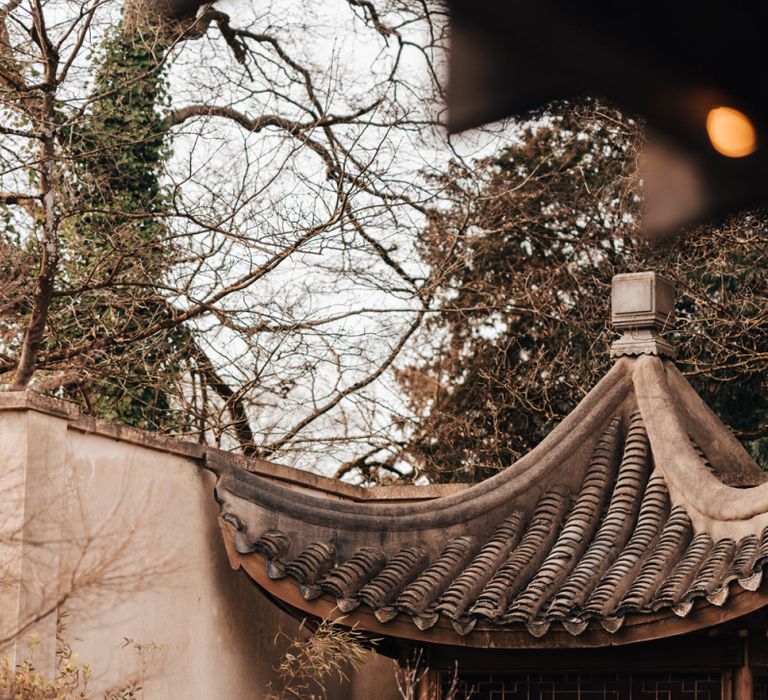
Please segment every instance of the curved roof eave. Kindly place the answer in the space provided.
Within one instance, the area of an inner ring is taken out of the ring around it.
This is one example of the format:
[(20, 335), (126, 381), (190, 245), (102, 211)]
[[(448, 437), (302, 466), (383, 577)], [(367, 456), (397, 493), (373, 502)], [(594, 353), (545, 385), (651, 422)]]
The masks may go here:
[(217, 485), (225, 540), (233, 566), (242, 568), (263, 588), (297, 611), (318, 616), (345, 615), (346, 620), (372, 632), (421, 641), (479, 646), (602, 646), (682, 633), (738, 617), (765, 606), (765, 593), (760, 591), (763, 567), (768, 558), (768, 488), (757, 465), (690, 387), (672, 362), (650, 354), (621, 358), (567, 418), (535, 449), (495, 477), (447, 496), (403, 503), (361, 502), (284, 484), (234, 465), (222, 465)]

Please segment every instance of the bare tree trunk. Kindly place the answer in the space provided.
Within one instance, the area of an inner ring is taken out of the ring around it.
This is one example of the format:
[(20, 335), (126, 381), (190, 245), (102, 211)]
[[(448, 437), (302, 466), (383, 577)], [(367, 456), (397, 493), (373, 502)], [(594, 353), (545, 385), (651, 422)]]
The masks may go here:
[(10, 389), (15, 391), (24, 390), (30, 382), (34, 373), (39, 352), (43, 342), (50, 304), (53, 296), (54, 285), (59, 256), (58, 224), (56, 211), (55, 176), (55, 107), (53, 94), (58, 66), (58, 55), (48, 38), (40, 3), (35, 3), (33, 12), (35, 33), (45, 64), (45, 84), (48, 89), (43, 90), (40, 119), (42, 128), (41, 155), (39, 170), (39, 193), (43, 204), (41, 250), (41, 260), (29, 322), (25, 334), (19, 360)]
[(235, 434), (243, 452), (247, 456), (255, 456), (257, 452), (254, 435), (251, 429), (246, 410), (241, 396), (232, 389), (221, 377), (216, 371), (210, 360), (200, 348), (196, 347), (195, 355), (196, 355), (198, 369), (206, 385), (210, 387), (224, 402), (232, 418)]
[(10, 389), (14, 391), (21, 391), (27, 387), (33, 376), (39, 352), (43, 342), (50, 304), (53, 295), (55, 275), (58, 261), (59, 249), (54, 210), (54, 193), (49, 189), (44, 195), (44, 224), (42, 242), (42, 251), (40, 269), (33, 301), (33, 308), (27, 328), (19, 360)]

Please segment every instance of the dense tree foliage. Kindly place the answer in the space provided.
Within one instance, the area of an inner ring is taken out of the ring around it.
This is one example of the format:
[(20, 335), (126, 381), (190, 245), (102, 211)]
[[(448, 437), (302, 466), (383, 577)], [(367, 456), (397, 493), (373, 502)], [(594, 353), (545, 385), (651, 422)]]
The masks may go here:
[(637, 237), (642, 201), (637, 159), (643, 133), (636, 123), (607, 108), (591, 103), (584, 105), (561, 105), (535, 117), (511, 147), (470, 167), (456, 165), (439, 180), (452, 194), (453, 206), (434, 211), (420, 246), (424, 258), (441, 273), (436, 292), (440, 312), (429, 321), (422, 356), (399, 375), (418, 419), (407, 452), (420, 472), (435, 480), (478, 480), (508, 465), (537, 444), (578, 402), (610, 365), (608, 347), (615, 336), (608, 328), (611, 277), (616, 273), (652, 269), (672, 279), (679, 290), (676, 347), (681, 368), (712, 407), (747, 442), (754, 455), (768, 466), (768, 329), (765, 216), (755, 212), (715, 226), (687, 231), (662, 245), (652, 246)]
[[(76, 343), (98, 348), (103, 338), (118, 338), (94, 353), (92, 359), (65, 386), (67, 394), (101, 417), (148, 429), (178, 428), (184, 423), (172, 404), (173, 386), (190, 366), (183, 329), (158, 332), (150, 345), (132, 344), (128, 339), (144, 328), (167, 319), (169, 310), (161, 292), (165, 275), (178, 258), (176, 245), (164, 218), (169, 212), (171, 197), (161, 181), (165, 162), (169, 156), (168, 131), (163, 111), (169, 108), (167, 77), (162, 58), (167, 48), (154, 31), (120, 24), (108, 31), (97, 53), (92, 95), (98, 96), (66, 135), (72, 157), (68, 173), (72, 178), (65, 207), (71, 212), (61, 230), (63, 288), (57, 294), (50, 315), (49, 352), (57, 352)], [(76, 289), (77, 305), (67, 303)]]

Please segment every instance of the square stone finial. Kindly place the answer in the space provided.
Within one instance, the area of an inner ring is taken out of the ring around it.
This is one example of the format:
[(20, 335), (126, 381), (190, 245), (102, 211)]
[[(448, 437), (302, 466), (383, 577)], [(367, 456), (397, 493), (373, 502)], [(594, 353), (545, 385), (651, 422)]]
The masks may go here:
[(623, 332), (623, 336), (612, 344), (611, 357), (627, 355), (653, 354), (661, 356), (674, 357), (674, 348), (659, 334), (669, 329), (674, 314), (675, 298), (675, 287), (670, 281), (652, 271), (615, 275), (612, 281), (611, 316), (613, 328)]

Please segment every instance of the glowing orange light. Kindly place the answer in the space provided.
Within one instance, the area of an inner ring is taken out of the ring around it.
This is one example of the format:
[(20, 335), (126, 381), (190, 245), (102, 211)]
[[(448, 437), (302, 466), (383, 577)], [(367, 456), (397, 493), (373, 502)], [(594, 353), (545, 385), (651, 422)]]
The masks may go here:
[(738, 158), (750, 155), (756, 150), (756, 131), (750, 119), (740, 111), (729, 107), (717, 107), (710, 110), (706, 118), (706, 129), (713, 147), (722, 155), (733, 158)]

